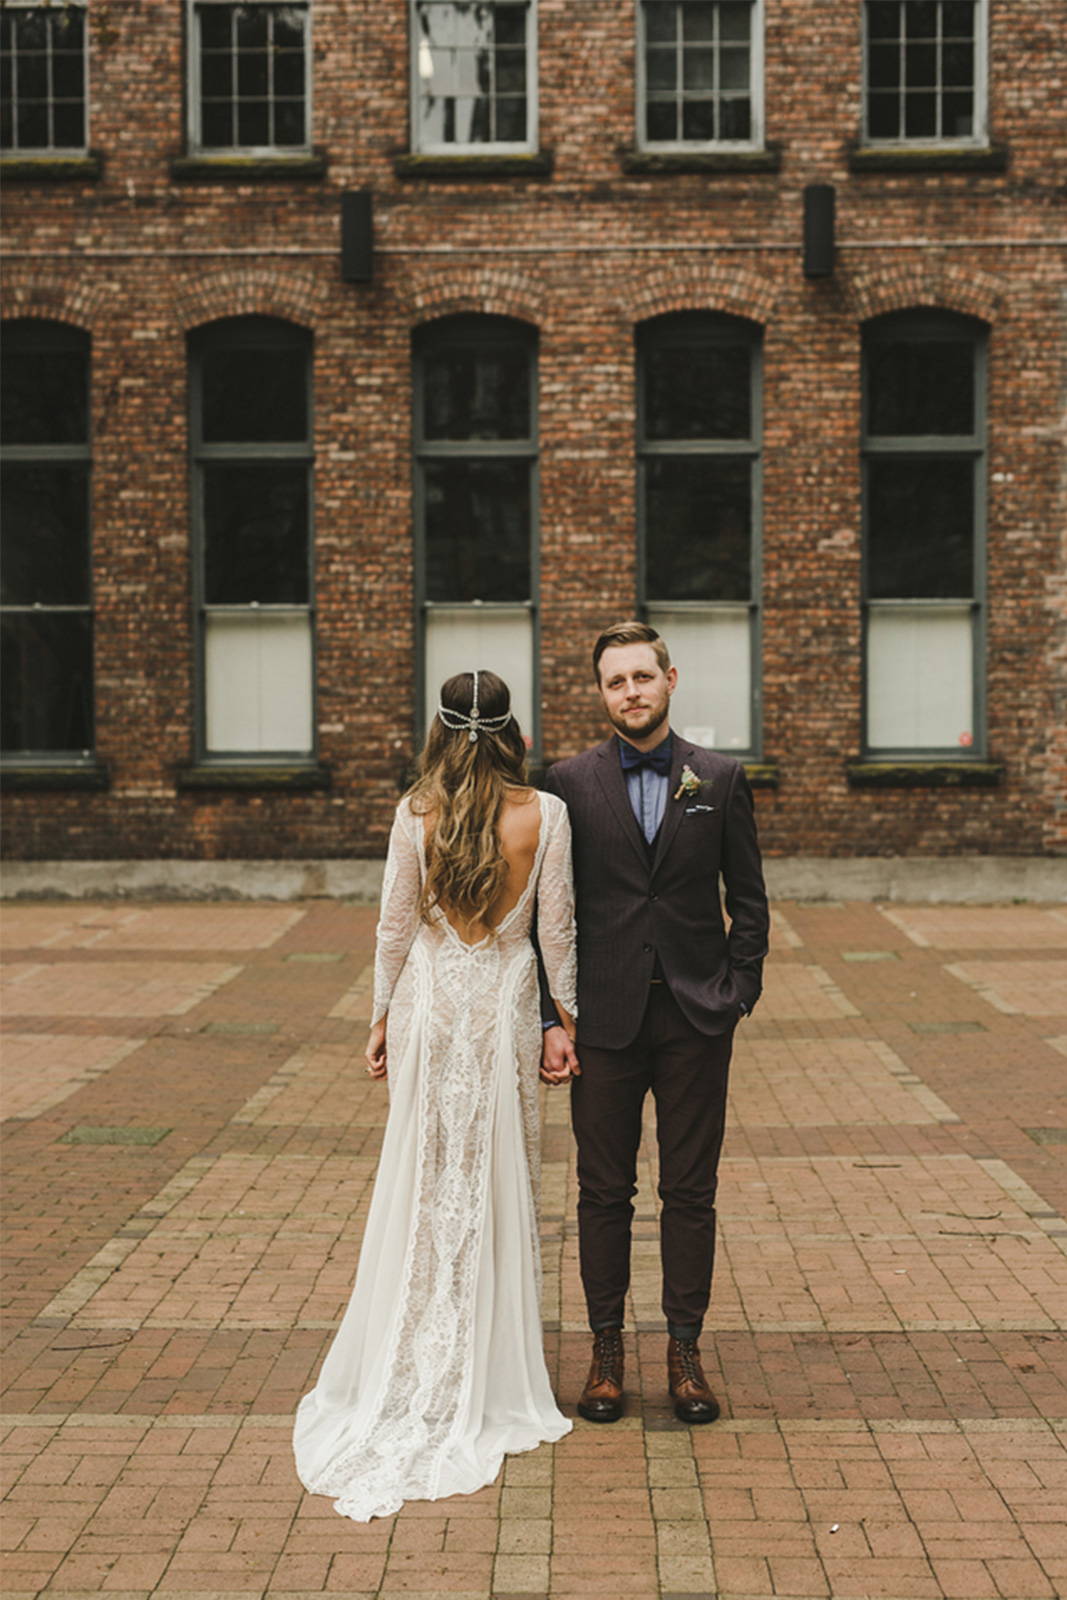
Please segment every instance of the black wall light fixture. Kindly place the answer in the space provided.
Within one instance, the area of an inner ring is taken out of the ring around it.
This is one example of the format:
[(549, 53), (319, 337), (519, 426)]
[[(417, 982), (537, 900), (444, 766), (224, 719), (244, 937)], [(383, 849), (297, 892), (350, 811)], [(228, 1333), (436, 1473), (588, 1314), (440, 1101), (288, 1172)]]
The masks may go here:
[(346, 283), (370, 283), (373, 278), (373, 198), (371, 190), (348, 190), (341, 194), (341, 279)]
[(835, 187), (827, 184), (812, 184), (806, 186), (803, 193), (804, 207), (803, 234), (803, 271), (807, 278), (831, 277), (834, 269), (835, 243)]

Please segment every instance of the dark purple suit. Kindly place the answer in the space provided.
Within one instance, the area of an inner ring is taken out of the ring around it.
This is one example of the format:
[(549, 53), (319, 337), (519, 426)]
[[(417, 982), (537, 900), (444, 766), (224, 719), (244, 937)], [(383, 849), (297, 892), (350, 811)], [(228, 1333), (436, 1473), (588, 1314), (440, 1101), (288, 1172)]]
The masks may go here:
[[(653, 845), (648, 847), (632, 811), (615, 738), (549, 769), (544, 787), (566, 801), (573, 831), (578, 947), (578, 1051), (583, 1073), (572, 1085), (572, 1113), (578, 1148), (581, 1267), (593, 1329), (620, 1325), (629, 1277), (630, 1231), (643, 1100), (651, 1088), (657, 1104), (665, 1311), (670, 1331), (679, 1339), (697, 1336), (708, 1303), (714, 1254), (716, 1173), (724, 1123), (728, 1070), (734, 1025), (758, 1000), (768, 932), (768, 912), (749, 785), (740, 762), (674, 736), (665, 815)], [(700, 781), (699, 792), (676, 797), (684, 766)], [(726, 933), (720, 899), (720, 879), (731, 926)]]

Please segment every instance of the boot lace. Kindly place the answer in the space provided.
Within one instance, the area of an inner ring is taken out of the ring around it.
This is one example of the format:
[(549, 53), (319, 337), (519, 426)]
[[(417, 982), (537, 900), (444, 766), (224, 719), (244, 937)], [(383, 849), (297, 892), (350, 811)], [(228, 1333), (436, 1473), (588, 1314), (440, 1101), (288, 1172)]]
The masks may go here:
[(594, 1334), (594, 1359), (598, 1368), (598, 1381), (621, 1382), (621, 1370), (623, 1351), (621, 1331), (617, 1329), (605, 1329)]
[(684, 1378), (698, 1384), (702, 1384), (704, 1379), (697, 1342), (692, 1340), (676, 1340), (676, 1351), (679, 1358)]

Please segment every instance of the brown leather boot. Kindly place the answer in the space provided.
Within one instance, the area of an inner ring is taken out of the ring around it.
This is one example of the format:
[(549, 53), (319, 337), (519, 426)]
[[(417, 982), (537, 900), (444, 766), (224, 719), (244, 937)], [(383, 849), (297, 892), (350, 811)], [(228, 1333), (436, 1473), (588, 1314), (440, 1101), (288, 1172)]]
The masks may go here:
[(713, 1422), (720, 1414), (720, 1407), (709, 1387), (702, 1368), (697, 1340), (677, 1340), (671, 1336), (668, 1347), (668, 1372), (670, 1393), (675, 1402), (674, 1411), (679, 1420), (689, 1424)]
[(588, 1377), (577, 1406), (579, 1414), (588, 1421), (608, 1423), (619, 1419), (623, 1411), (624, 1354), (621, 1328), (608, 1328), (594, 1333), (593, 1355)]

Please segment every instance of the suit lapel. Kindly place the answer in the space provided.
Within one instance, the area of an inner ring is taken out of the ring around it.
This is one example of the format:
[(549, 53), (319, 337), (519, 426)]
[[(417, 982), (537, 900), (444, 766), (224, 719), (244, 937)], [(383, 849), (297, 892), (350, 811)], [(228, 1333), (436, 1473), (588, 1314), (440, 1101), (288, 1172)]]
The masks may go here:
[(596, 774), (599, 783), (619, 826), (637, 853), (644, 871), (648, 870), (647, 850), (631, 805), (617, 749), (616, 741), (613, 737), (597, 748)]
[(674, 734), (672, 741), (672, 758), (664, 816), (658, 833), (656, 849), (652, 867), (652, 876), (657, 871), (672, 843), (685, 809), (681, 802), (675, 802), (673, 798), (679, 786), (682, 768), (694, 754), (694, 747)]

